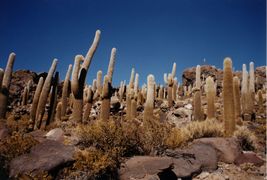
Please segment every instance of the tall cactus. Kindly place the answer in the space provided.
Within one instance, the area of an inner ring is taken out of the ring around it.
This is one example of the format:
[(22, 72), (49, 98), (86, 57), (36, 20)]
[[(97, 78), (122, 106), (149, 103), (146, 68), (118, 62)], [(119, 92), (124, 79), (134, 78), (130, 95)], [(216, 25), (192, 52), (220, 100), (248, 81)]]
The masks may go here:
[(206, 88), (207, 104), (207, 119), (214, 119), (215, 117), (215, 111), (216, 113), (215, 106), (215, 99), (216, 91), (214, 83), (213, 78), (209, 76), (206, 80)]
[(1, 67), (0, 70), (0, 90), (2, 86), (2, 82), (4, 74), (4, 71)]
[(200, 89), (201, 91), (201, 69), (200, 65), (197, 65), (196, 70), (196, 88)]
[(255, 80), (254, 67), (254, 63), (252, 62), (250, 62), (249, 77), (249, 94), (248, 99), (249, 97), (248, 106), (248, 110), (251, 115), (254, 111), (254, 107), (255, 95)]
[(135, 71), (133, 67), (132, 69), (130, 78), (129, 83), (126, 90), (126, 119), (130, 119), (131, 117), (131, 100), (134, 93), (134, 79)]
[(132, 97), (131, 104), (131, 119), (135, 118), (137, 114), (137, 106), (138, 90), (139, 79), (139, 75), (137, 72), (135, 76), (134, 87), (134, 93)]
[(114, 70), (115, 61), (116, 51), (117, 51), (116, 48), (112, 48), (110, 58), (108, 69), (108, 70), (107, 74), (110, 80), (111, 85), (112, 83), (112, 78)]
[(110, 99), (112, 95), (112, 88), (110, 82), (110, 77), (107, 75), (105, 75), (101, 98), (102, 99), (100, 115), (100, 119), (104, 120), (108, 120), (110, 115)]
[(172, 96), (174, 101), (178, 100), (177, 99), (177, 84), (178, 86), (177, 78), (174, 78), (174, 80), (172, 92)]
[(194, 94), (193, 98), (194, 108), (193, 110), (194, 120), (200, 121), (203, 120), (202, 104), (201, 99), (201, 93), (200, 89), (196, 88), (193, 89)]
[(26, 105), (27, 105), (28, 98), (28, 94), (29, 94), (27, 86), (25, 86), (21, 97), (22, 102), (21, 100), (21, 105), (25, 106)]
[(31, 131), (34, 127), (36, 117), (36, 113), (39, 100), (43, 85), (44, 81), (43, 77), (40, 77), (39, 81), (38, 82), (37, 87), (35, 91), (32, 104), (30, 114), (30, 119), (29, 128)]
[(35, 129), (39, 129), (42, 122), (43, 117), (45, 112), (45, 107), (50, 90), (51, 85), (54, 72), (55, 72), (57, 64), (57, 59), (54, 59), (54, 60), (50, 68), (47, 76), (43, 85), (39, 99), (37, 107), (36, 116), (36, 122), (34, 128)]
[(248, 88), (248, 73), (246, 69), (246, 64), (243, 64), (242, 71), (242, 80), (241, 95), (241, 101), (242, 113), (244, 114), (248, 112), (248, 95), (249, 97)]
[(163, 92), (164, 93), (163, 87), (164, 86), (160, 85), (159, 94), (159, 99), (163, 100), (164, 96)]
[(235, 117), (236, 119), (240, 119), (241, 115), (241, 111), (240, 96), (240, 81), (238, 77), (236, 75), (233, 80), (234, 90), (234, 101), (235, 113)]
[(168, 103), (168, 107), (172, 107), (173, 105), (173, 100), (174, 102), (173, 95), (173, 88), (174, 80), (176, 72), (176, 63), (173, 63), (172, 71), (167, 77), (167, 74), (164, 74), (164, 80), (165, 82), (168, 86), (167, 93)]
[(235, 130), (235, 112), (234, 101), (233, 82), (232, 61), (230, 58), (229, 58), (225, 58), (224, 61), (223, 81), (223, 101), (224, 115), (224, 119), (225, 135), (228, 136), (232, 136)]
[(90, 86), (84, 90), (85, 92), (85, 108), (83, 116), (83, 121), (89, 121), (89, 118), (93, 102), (93, 98), (94, 94), (92, 90), (91, 86)]
[(144, 110), (144, 121), (153, 119), (154, 102), (154, 87), (155, 83), (154, 76), (150, 74), (149, 76), (148, 74), (147, 81), (147, 94)]
[(70, 64), (68, 67), (68, 68), (65, 78), (63, 86), (62, 94), (61, 107), (62, 108), (61, 111), (61, 115), (63, 118), (66, 114), (67, 107), (68, 103), (68, 100), (67, 99), (69, 95), (69, 90), (70, 78), (72, 69), (72, 65)]
[(57, 123), (60, 123), (61, 121), (62, 111), (61, 113), (62, 109), (62, 102), (58, 102), (56, 109), (56, 117), (55, 118)]
[(9, 93), (9, 89), (12, 75), (12, 71), (15, 59), (15, 53), (11, 53), (9, 56), (5, 71), (4, 72), (3, 78), (2, 81), (2, 85), (0, 85), (0, 119), (1, 119), (5, 118), (6, 114), (8, 101)]
[[(73, 102), (73, 111), (71, 117), (71, 119), (77, 122), (82, 122), (83, 99), (83, 90), (87, 72), (91, 63), (91, 61), (99, 43), (101, 33), (98, 29), (95, 34), (95, 37), (93, 42), (85, 57), (78, 55), (75, 58), (75, 63), (71, 85), (71, 89), (74, 97)], [(83, 61), (82, 65), (80, 70), (80, 62)]]

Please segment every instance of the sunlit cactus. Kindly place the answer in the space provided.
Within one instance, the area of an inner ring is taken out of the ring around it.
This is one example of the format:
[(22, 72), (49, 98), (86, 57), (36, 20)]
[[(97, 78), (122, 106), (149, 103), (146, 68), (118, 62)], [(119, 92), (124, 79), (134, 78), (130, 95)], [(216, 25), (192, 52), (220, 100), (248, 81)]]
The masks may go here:
[(144, 108), (144, 121), (148, 120), (153, 119), (154, 102), (154, 84), (155, 86), (154, 76), (150, 74), (149, 76), (148, 74), (147, 81), (147, 93), (146, 100)]
[(131, 101), (134, 94), (134, 81), (135, 71), (133, 67), (132, 69), (130, 78), (129, 83), (126, 90), (126, 119), (130, 119), (131, 117), (131, 106), (132, 102)]
[(108, 70), (107, 74), (110, 80), (111, 85), (112, 83), (112, 78), (114, 70), (115, 61), (116, 51), (117, 51), (116, 48), (112, 48), (110, 58), (108, 69)]
[(70, 79), (72, 69), (72, 65), (70, 64), (68, 67), (68, 68), (65, 78), (62, 91), (61, 109), (61, 115), (63, 118), (66, 114), (66, 111), (68, 103), (67, 97), (68, 99), (69, 95), (69, 91)]
[(27, 105), (28, 97), (29, 92), (27, 86), (25, 86), (22, 94), (22, 100), (21, 105), (24, 105), (22, 106)]
[(96, 86), (96, 92), (94, 96), (96, 97), (93, 99), (96, 99), (101, 96), (102, 90), (102, 72), (100, 69), (97, 73)]
[(11, 53), (9, 56), (8, 60), (4, 73), (4, 75), (2, 75), (2, 85), (0, 85), (1, 89), (0, 90), (0, 119), (1, 119), (5, 118), (7, 109), (8, 100), (9, 94), (9, 90), (12, 74), (13, 67), (15, 59), (15, 53)]
[(234, 101), (235, 113), (235, 117), (237, 121), (241, 116), (241, 111), (240, 96), (240, 81), (238, 77), (236, 75), (233, 80), (234, 96)]
[(39, 99), (36, 114), (36, 120), (35, 124), (34, 129), (39, 129), (41, 125), (42, 121), (45, 111), (45, 107), (50, 91), (50, 89), (54, 72), (55, 72), (57, 64), (57, 59), (54, 59), (54, 60), (50, 68), (47, 76), (43, 85)]
[(197, 88), (201, 90), (201, 69), (200, 65), (197, 65), (196, 70), (196, 82), (195, 80), (196, 88)]
[(216, 91), (214, 83), (213, 78), (209, 76), (206, 80), (206, 88), (207, 104), (207, 119), (214, 119), (215, 117), (215, 111), (216, 113), (215, 106), (215, 99)]
[(136, 117), (137, 113), (137, 106), (138, 90), (139, 79), (139, 75), (137, 72), (135, 76), (134, 87), (134, 92), (131, 99), (132, 99), (131, 102), (131, 116), (130, 118), (132, 119)]
[(89, 121), (89, 118), (93, 102), (93, 92), (91, 86), (88, 87), (84, 89), (85, 93), (85, 104), (83, 116), (83, 121)]
[(244, 114), (248, 112), (248, 95), (249, 97), (248, 88), (248, 73), (246, 69), (246, 65), (244, 64), (243, 63), (242, 72), (242, 80), (241, 95), (241, 101), (242, 113)]
[(36, 116), (37, 107), (39, 100), (43, 85), (44, 82), (43, 77), (40, 77), (39, 81), (38, 82), (37, 87), (35, 91), (32, 103), (30, 114), (30, 122), (29, 128), (31, 131), (34, 127)]
[(194, 88), (193, 91), (194, 94), (193, 99), (194, 106), (192, 107), (194, 107), (193, 112), (194, 120), (199, 121), (203, 120), (204, 116), (203, 118), (202, 106), (201, 97), (201, 93), (199, 89), (198, 88)]
[(254, 107), (255, 97), (255, 80), (254, 67), (254, 63), (252, 62), (250, 62), (249, 77), (249, 86), (248, 93), (249, 91), (248, 102), (248, 111), (251, 115), (254, 111)]
[(56, 117), (55, 118), (57, 122), (61, 122), (61, 118), (62, 112), (61, 113), (62, 109), (62, 102), (58, 102), (56, 109)]
[[(98, 29), (95, 34), (95, 37), (93, 42), (85, 57), (78, 55), (75, 58), (75, 63), (73, 72), (72, 76), (71, 87), (72, 92), (74, 97), (73, 102), (73, 111), (71, 116), (71, 120), (78, 122), (82, 122), (83, 100), (83, 90), (86, 77), (88, 69), (89, 69), (93, 56), (98, 46), (101, 32)], [(83, 61), (82, 65), (80, 70), (80, 62)]]
[(232, 136), (235, 130), (235, 116), (234, 97), (233, 81), (232, 62), (230, 58), (225, 58), (224, 61), (223, 81), (223, 100), (224, 118), (225, 136)]
[(164, 90), (162, 85), (160, 85), (159, 94), (159, 99), (163, 100), (164, 96)]
[(175, 102), (177, 99), (177, 87), (178, 85), (177, 78), (174, 78), (174, 80), (172, 92), (172, 97)]
[(110, 99), (112, 94), (111, 89), (112, 91), (111, 87), (110, 80), (108, 75), (105, 75), (104, 80), (104, 82), (101, 96), (102, 102), (101, 104), (100, 119), (104, 120), (108, 120), (110, 115)]

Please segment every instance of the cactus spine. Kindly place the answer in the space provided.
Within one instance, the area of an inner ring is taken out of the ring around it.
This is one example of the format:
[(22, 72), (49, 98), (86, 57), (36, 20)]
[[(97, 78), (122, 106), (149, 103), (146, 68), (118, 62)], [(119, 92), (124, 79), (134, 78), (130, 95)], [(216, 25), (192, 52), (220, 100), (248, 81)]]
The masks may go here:
[(65, 78), (63, 86), (62, 94), (61, 107), (62, 108), (61, 111), (61, 115), (63, 118), (66, 114), (67, 107), (68, 103), (67, 99), (69, 95), (69, 90), (70, 78), (72, 69), (72, 65), (70, 64), (68, 67), (68, 68)]
[(235, 114), (235, 118), (238, 119), (241, 117), (241, 111), (240, 96), (240, 81), (238, 77), (236, 75), (233, 80), (234, 90), (234, 100)]
[(214, 83), (213, 78), (209, 76), (206, 80), (206, 87), (207, 103), (207, 119), (214, 119), (215, 117), (215, 95), (216, 91)]
[[(75, 58), (75, 63), (71, 85), (71, 89), (73, 94), (74, 99), (73, 100), (73, 111), (71, 117), (71, 119), (77, 122), (82, 122), (83, 99), (83, 90), (87, 72), (91, 63), (91, 61), (99, 43), (101, 31), (97, 30), (95, 34), (95, 37), (92, 44), (85, 57), (78, 55)], [(83, 59), (85, 59), (84, 60), (80, 70), (80, 63)]]
[(155, 83), (154, 76), (150, 74), (149, 76), (148, 74), (147, 81), (147, 93), (145, 105), (144, 110), (144, 121), (153, 119), (154, 100), (154, 87)]
[(39, 99), (37, 107), (36, 116), (36, 121), (34, 129), (39, 129), (42, 122), (43, 117), (45, 112), (45, 107), (50, 90), (51, 85), (54, 72), (55, 72), (57, 64), (57, 59), (54, 59), (54, 60), (50, 68), (47, 76), (43, 85)]
[(2, 81), (2, 85), (0, 85), (1, 89), (0, 90), (0, 119), (1, 119), (5, 118), (6, 114), (8, 101), (9, 93), (9, 89), (12, 75), (12, 71), (15, 59), (15, 53), (11, 53), (9, 56), (5, 71), (4, 72), (3, 78)]
[(235, 130), (235, 112), (234, 101), (233, 82), (232, 63), (231, 59), (229, 58), (225, 58), (224, 61), (223, 83), (223, 98), (224, 116), (225, 136), (232, 136)]

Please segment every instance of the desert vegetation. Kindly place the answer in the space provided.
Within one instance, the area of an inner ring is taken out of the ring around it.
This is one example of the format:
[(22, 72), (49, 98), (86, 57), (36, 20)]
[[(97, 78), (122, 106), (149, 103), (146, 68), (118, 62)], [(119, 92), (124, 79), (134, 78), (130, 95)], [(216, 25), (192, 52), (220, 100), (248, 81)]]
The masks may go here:
[[(138, 68), (129, 72), (130, 77), (124, 77), (118, 88), (113, 85), (113, 73), (116, 69), (117, 49), (112, 47), (107, 73), (103, 74), (102, 70), (98, 71), (91, 85), (87, 83), (86, 78), (101, 38), (101, 32), (97, 30), (91, 45), (85, 55), (76, 55), (73, 64), (66, 69), (64, 81), (59, 83), (59, 72), (57, 72), (57, 63), (65, 63), (54, 58), (48, 73), (38, 74), (29, 71), (31, 78), (25, 82), (26, 87), (19, 87), (14, 79), (17, 72), (12, 72), (16, 57), (15, 53), (10, 53), (5, 69), (0, 69), (0, 161), (1, 166), (0, 177), (18, 179), (141, 179), (146, 178), (165, 179), (180, 178), (184, 179), (200, 178), (199, 173), (207, 171), (211, 173), (217, 169), (220, 162), (237, 166), (248, 163), (259, 169), (266, 167), (263, 159), (266, 154), (266, 67), (254, 68), (254, 62), (250, 63), (248, 72), (244, 63), (241, 72), (235, 72), (232, 67), (234, 59), (226, 57), (222, 62), (223, 70), (214, 71), (214, 67), (206, 65), (202, 66), (198, 65), (183, 72), (183, 82), (178, 82), (176, 67), (179, 63), (174, 62), (170, 73), (165, 73), (163, 77), (165, 84), (159, 84), (152, 73), (147, 76), (147, 82), (140, 88)], [(214, 162), (204, 163), (206, 159), (212, 159), (212, 154), (205, 155), (206, 151), (215, 153)], [(264, 173), (258, 173), (254, 178), (263, 178)], [(192, 166), (185, 163), (193, 157)], [(19, 96), (14, 96), (14, 88), (19, 92)], [(264, 79), (257, 82), (255, 78)], [(123, 80), (129, 78), (129, 82)]]

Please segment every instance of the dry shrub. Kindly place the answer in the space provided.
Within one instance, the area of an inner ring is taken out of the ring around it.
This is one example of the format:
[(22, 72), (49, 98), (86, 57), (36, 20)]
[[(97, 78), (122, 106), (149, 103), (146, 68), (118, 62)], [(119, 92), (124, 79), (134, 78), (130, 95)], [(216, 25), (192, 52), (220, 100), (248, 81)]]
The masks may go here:
[(206, 137), (222, 137), (223, 135), (223, 128), (222, 124), (215, 120), (206, 120), (204, 121), (194, 121), (179, 129), (180, 128), (175, 128), (171, 131), (167, 140), (166, 141), (166, 145), (170, 148), (176, 148), (185, 145), (189, 142), (194, 140), (194, 139)]
[(248, 129), (246, 128), (248, 127), (240, 126), (242, 127), (237, 127), (239, 128), (235, 131), (234, 136), (235, 137), (237, 138), (239, 142), (242, 149), (246, 151), (252, 151), (256, 149), (256, 136)]
[(33, 146), (37, 144), (37, 142), (31, 135), (19, 133), (20, 132), (13, 132), (11, 136), (5, 139), (0, 141), (0, 163), (4, 169), (8, 170), (8, 165), (10, 161), (14, 158), (26, 153), (28, 153)]

